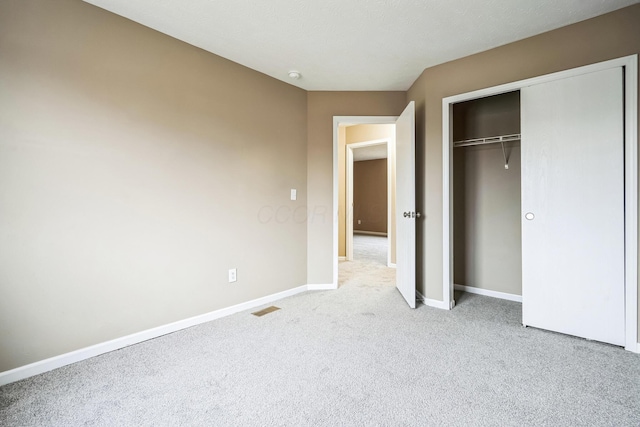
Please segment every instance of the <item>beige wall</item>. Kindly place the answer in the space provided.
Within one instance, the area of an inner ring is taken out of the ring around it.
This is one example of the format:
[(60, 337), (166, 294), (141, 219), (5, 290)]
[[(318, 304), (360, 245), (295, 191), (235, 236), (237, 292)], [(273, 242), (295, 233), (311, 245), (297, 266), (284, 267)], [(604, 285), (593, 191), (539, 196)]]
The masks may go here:
[(418, 209), (426, 214), (424, 225), (418, 232), (418, 288), (426, 297), (442, 301), (442, 98), (479, 89), (524, 79), (628, 55), (640, 53), (640, 5), (636, 5), (586, 21), (431, 68), (425, 70), (408, 92), (407, 101), (416, 100), (417, 112), (417, 135)]
[(354, 162), (353, 180), (354, 198), (353, 230), (381, 233), (387, 234), (387, 223), (388, 217), (387, 213), (388, 205), (387, 159), (378, 159), (376, 160), (360, 161)]
[(360, 125), (348, 126), (346, 129), (346, 142), (349, 144), (384, 139), (395, 141), (395, 124), (364, 124)]
[(309, 210), (307, 262), (308, 284), (330, 284), (333, 280), (333, 221), (338, 221), (333, 216), (333, 116), (398, 116), (406, 106), (406, 92), (308, 92), (307, 112), (308, 116), (307, 127), (308, 136), (307, 141), (307, 201)]
[[(505, 152), (508, 157), (509, 169), (504, 169), (504, 156), (500, 144), (453, 148), (453, 177), (454, 283), (489, 290), (518, 295), (522, 293), (521, 205), (520, 142), (505, 143)], [(453, 108), (453, 141), (520, 133), (520, 95), (518, 91), (455, 104)]]
[(505, 171), (503, 154), (500, 145), (459, 148), (454, 149), (453, 165), (454, 173), (453, 181), (454, 223), (454, 283), (494, 291), (518, 295), (522, 294), (522, 274), (520, 180), (520, 142), (504, 144), (509, 157), (509, 169)]
[[(268, 77), (77, 0), (0, 1), (0, 371), (305, 284), (307, 256), (305, 211), (307, 183), (307, 92)], [(238, 283), (227, 284), (227, 269), (238, 267)], [(289, 201), (289, 188), (298, 189), (298, 202)]]
[(478, 138), (483, 138), (501, 135), (507, 135), (520, 133), (520, 90), (506, 93), (453, 104), (452, 137), (454, 141)]
[(339, 230), (338, 237), (338, 244), (339, 256), (343, 257), (346, 256), (346, 145), (361, 142), (385, 139), (391, 142), (391, 148), (389, 158), (391, 165), (391, 204), (392, 208), (391, 217), (391, 227), (392, 231), (390, 244), (391, 258), (391, 262), (395, 264), (395, 149), (395, 124), (363, 124), (365, 125), (342, 126), (339, 128), (338, 145), (338, 173), (339, 177), (338, 192), (338, 226)]

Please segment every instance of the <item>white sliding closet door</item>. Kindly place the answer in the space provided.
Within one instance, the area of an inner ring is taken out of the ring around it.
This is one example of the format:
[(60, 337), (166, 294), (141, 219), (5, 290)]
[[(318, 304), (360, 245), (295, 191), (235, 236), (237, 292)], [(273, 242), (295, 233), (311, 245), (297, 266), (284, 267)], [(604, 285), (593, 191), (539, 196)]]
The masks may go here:
[(615, 68), (527, 87), (521, 90), (522, 146), (522, 194), (523, 324), (618, 345), (625, 345), (624, 254), (624, 189), (623, 78), (622, 68)]

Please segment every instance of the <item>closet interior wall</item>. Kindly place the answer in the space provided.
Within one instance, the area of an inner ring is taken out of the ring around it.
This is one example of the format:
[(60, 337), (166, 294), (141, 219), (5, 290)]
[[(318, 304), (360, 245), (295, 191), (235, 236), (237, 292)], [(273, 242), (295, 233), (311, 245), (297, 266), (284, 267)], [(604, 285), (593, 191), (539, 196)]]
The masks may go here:
[[(453, 148), (453, 228), (454, 284), (521, 296), (522, 290), (520, 141), (504, 142), (504, 155), (501, 143)], [(453, 106), (453, 141), (500, 136), (520, 133), (520, 92), (516, 91), (494, 96), (458, 103)], [(505, 154), (508, 160), (508, 169), (505, 168)]]

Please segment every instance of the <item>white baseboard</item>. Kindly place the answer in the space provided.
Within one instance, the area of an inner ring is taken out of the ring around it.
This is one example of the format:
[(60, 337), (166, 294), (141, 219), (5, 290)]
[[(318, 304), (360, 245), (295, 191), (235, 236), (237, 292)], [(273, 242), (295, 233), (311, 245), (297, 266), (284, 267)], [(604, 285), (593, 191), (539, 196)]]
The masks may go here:
[(64, 366), (148, 340), (217, 319), (273, 302), (291, 296), (310, 290), (323, 290), (336, 289), (335, 285), (304, 285), (298, 287), (207, 313), (132, 334), (56, 356), (0, 373), (0, 386), (14, 382)]
[(337, 286), (333, 284), (310, 284), (306, 286), (308, 291), (333, 290), (337, 290)]
[(396, 263), (388, 263), (388, 267), (393, 268), (397, 268)]
[(522, 303), (522, 296), (513, 294), (483, 289), (475, 287), (468, 286), (455, 284), (453, 289), (457, 290), (480, 295), (503, 299)]
[(353, 230), (354, 235), (355, 234), (366, 235), (380, 236), (387, 237), (388, 235), (387, 233), (381, 232), (377, 232), (358, 230)]
[(347, 259), (347, 257), (345, 256), (339, 256), (338, 259), (340, 261), (346, 261)]
[[(171, 333), (247, 310), (291, 296), (307, 291), (330, 290), (336, 290), (335, 284), (311, 284), (301, 286), (218, 310), (189, 318), (108, 341), (33, 363), (0, 373), (0, 386), (4, 385), (90, 358)], [(443, 309), (450, 309), (445, 302), (426, 298), (416, 291), (417, 299), (427, 306)], [(626, 349), (635, 353), (640, 353), (640, 343), (634, 348)], [(454, 285), (459, 289), (469, 292), (465, 286)], [(513, 297), (519, 297), (511, 294), (496, 293)]]
[(416, 296), (418, 301), (422, 302), (424, 305), (432, 307), (441, 309), (448, 310), (450, 309), (449, 305), (447, 302), (430, 299), (427, 298), (423, 296), (420, 292), (416, 291)]

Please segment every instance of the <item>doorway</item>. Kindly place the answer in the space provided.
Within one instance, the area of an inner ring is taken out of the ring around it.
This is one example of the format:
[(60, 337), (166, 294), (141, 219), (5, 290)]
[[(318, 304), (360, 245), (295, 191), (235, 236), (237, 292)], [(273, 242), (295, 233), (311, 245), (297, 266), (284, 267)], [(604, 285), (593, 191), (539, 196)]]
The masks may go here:
[[(386, 245), (385, 264), (389, 267), (395, 267), (395, 172), (394, 143), (395, 125), (364, 125), (372, 132), (380, 134), (388, 133), (387, 138), (368, 141), (350, 143), (349, 138), (345, 140), (346, 154), (346, 174), (344, 182), (346, 200), (344, 205), (345, 235), (345, 252), (344, 259), (351, 262), (354, 258), (354, 234), (368, 236), (373, 236), (369, 239), (377, 248), (381, 246), (380, 242), (385, 237)], [(367, 240), (361, 237), (361, 241)]]
[(348, 284), (364, 283), (385, 286), (395, 286), (395, 232), (395, 124), (349, 124), (339, 126), (339, 205), (338, 214), (339, 236), (339, 287)]
[[(396, 170), (396, 204), (395, 215), (397, 219), (396, 242), (397, 267), (395, 284), (397, 289), (410, 308), (416, 308), (416, 252), (416, 244), (415, 237), (416, 221), (422, 216), (416, 211), (415, 202), (415, 104), (412, 100), (398, 117), (383, 116), (355, 117), (348, 117), (334, 116), (333, 172), (334, 196), (334, 218), (338, 219), (340, 215), (339, 204), (339, 174), (343, 169), (339, 167), (338, 156), (341, 151), (339, 147), (339, 138), (341, 131), (341, 125), (366, 124), (395, 124), (395, 157), (397, 165)], [(338, 221), (334, 221), (333, 249), (334, 285), (338, 288), (339, 232)]]
[[(415, 102), (411, 101), (400, 115), (396, 117), (346, 117), (334, 116), (333, 121), (334, 138), (333, 143), (334, 164), (333, 173), (335, 218), (339, 218), (339, 194), (338, 177), (341, 169), (338, 162), (340, 125), (359, 123), (395, 124), (395, 157), (397, 165), (396, 170), (396, 203), (395, 216), (398, 220), (396, 234), (396, 255), (398, 259), (395, 284), (397, 289), (411, 309), (416, 307), (416, 221), (421, 217), (420, 212), (416, 212), (416, 205), (415, 191), (416, 186), (415, 173)], [(334, 247), (333, 255), (334, 277), (335, 286), (338, 287), (338, 246), (339, 238), (338, 227), (339, 221), (335, 221), (333, 229)]]
[[(339, 261), (346, 260), (346, 223), (345, 209), (346, 201), (346, 185), (340, 186), (341, 181), (346, 182), (346, 152), (344, 147), (346, 146), (346, 128), (359, 125), (374, 125), (378, 124), (387, 125), (395, 125), (398, 116), (335, 116), (333, 122), (333, 204), (334, 208), (333, 239), (333, 254), (332, 258), (333, 268), (333, 283), (337, 289), (339, 282)], [(345, 243), (341, 252), (341, 242)], [(344, 221), (340, 220), (345, 217)], [(343, 179), (339, 179), (342, 175)]]

